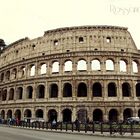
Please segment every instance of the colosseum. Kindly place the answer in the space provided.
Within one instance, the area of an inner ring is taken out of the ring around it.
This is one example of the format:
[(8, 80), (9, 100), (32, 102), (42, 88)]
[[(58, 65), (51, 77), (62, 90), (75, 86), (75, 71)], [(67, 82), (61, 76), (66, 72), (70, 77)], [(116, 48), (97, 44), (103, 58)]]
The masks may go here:
[(31, 40), (27, 37), (14, 42), (7, 46), (4, 44), (4, 40), (1, 39), (0, 44), (0, 116), (2, 119), (15, 118), (22, 120), (26, 117), (33, 118), (42, 118), (46, 121), (54, 121), (52, 120), (67, 122), (73, 121), (77, 118), (82, 122), (88, 119), (91, 121), (121, 121), (131, 116), (140, 116), (140, 52), (137, 48), (133, 39), (126, 27), (110, 26), (81, 26), (77, 27), (68, 27), (45, 31), (43, 36)]

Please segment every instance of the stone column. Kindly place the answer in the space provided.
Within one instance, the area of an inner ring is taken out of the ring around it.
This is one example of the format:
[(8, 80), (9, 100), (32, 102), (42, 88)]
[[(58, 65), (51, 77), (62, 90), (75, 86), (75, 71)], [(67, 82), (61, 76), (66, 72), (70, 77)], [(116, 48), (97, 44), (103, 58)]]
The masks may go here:
[(61, 106), (59, 106), (58, 111), (58, 117), (57, 121), (63, 122), (62, 121), (62, 113)]
[(58, 100), (62, 100), (63, 95), (62, 94), (62, 83), (60, 79), (58, 83), (58, 89), (59, 87), (58, 92)]
[(87, 86), (87, 96), (88, 100), (92, 100), (92, 80), (90, 78), (87, 83), (88, 83)]
[(131, 91), (131, 95), (135, 101), (136, 99), (136, 86), (134, 81), (133, 79), (131, 86), (132, 90)]
[(74, 122), (75, 121), (77, 117), (76, 108), (77, 107), (73, 106), (72, 115), (72, 122)]
[(34, 82), (33, 87), (32, 100), (35, 101), (36, 99), (36, 92), (37, 88), (36, 90), (36, 84)]
[(106, 100), (108, 99), (108, 93), (107, 82), (105, 81), (103, 81), (103, 87), (102, 91), (104, 91), (104, 96), (103, 94), (104, 100)]

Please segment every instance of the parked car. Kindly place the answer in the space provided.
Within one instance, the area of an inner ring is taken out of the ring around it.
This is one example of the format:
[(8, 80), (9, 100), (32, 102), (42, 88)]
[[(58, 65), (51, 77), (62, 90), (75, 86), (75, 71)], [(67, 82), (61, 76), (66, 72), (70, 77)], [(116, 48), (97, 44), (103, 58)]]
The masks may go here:
[(134, 124), (140, 124), (140, 118), (138, 117), (130, 117), (128, 118), (127, 118), (126, 122), (129, 124), (133, 123)]

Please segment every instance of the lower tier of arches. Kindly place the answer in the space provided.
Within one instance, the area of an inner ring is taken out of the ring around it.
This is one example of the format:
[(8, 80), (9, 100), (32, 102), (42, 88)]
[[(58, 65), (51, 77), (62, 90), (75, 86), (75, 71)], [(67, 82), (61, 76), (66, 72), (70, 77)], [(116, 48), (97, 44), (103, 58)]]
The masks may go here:
[(56, 102), (55, 106), (53, 103), (52, 105), (46, 104), (40, 104), (42, 105), (37, 104), (23, 105), (19, 104), (13, 105), (6, 105), (2, 107), (0, 107), (0, 115), (1, 119), (7, 120), (9, 118), (13, 118), (21, 120), (24, 120), (24, 118), (41, 118), (45, 120), (46, 121), (52, 122), (53, 120), (67, 122), (72, 122), (76, 120), (77, 119), (82, 122), (91, 121), (98, 121), (96, 122), (103, 121), (125, 121), (128, 117), (132, 117), (132, 116), (136, 117), (139, 116), (140, 118), (140, 104), (138, 103), (127, 103), (121, 104), (123, 103), (118, 103), (118, 106), (116, 106), (112, 103), (100, 103), (100, 105), (92, 103), (88, 104), (64, 104), (58, 104), (58, 106)]

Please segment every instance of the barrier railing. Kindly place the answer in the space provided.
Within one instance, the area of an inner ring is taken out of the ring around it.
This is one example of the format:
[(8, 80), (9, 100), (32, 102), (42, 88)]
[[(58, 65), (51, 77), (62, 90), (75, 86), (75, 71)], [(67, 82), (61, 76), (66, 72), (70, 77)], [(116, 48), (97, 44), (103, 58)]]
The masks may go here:
[(20, 121), (18, 122), (5, 122), (5, 124), (13, 126), (26, 128), (39, 129), (53, 130), (68, 131), (74, 131), (81, 132), (81, 131), (86, 133), (89, 132), (93, 133), (98, 132), (100, 132), (102, 134), (106, 132), (107, 132), (111, 135), (117, 134), (121, 135), (125, 135), (125, 133), (131, 133), (129, 134), (134, 135), (134, 133), (140, 132), (140, 124), (136, 124), (130, 123), (132, 124), (120, 123), (111, 123), (113, 122), (108, 123), (104, 123), (102, 122), (98, 123), (94, 122), (86, 123), (80, 123), (76, 124), (75, 122), (58, 122), (55, 124), (48, 122), (38, 122), (38, 121), (30, 123), (31, 122)]

